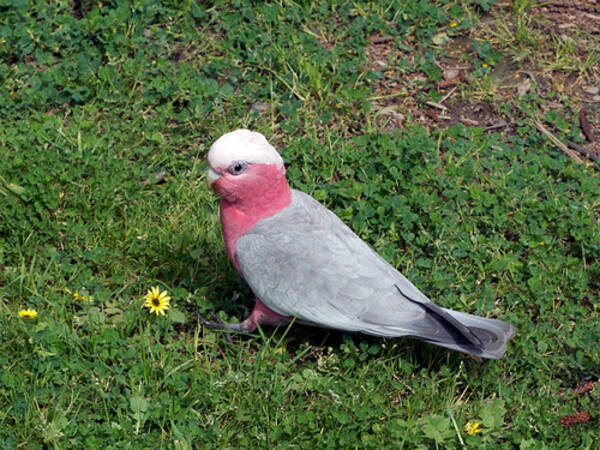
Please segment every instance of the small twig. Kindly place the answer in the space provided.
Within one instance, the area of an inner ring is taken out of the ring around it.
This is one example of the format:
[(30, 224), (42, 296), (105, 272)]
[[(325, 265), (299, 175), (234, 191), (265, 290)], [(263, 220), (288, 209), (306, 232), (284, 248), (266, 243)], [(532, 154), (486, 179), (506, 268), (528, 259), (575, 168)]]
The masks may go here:
[(590, 125), (587, 118), (587, 114), (586, 110), (582, 108), (579, 113), (579, 124), (582, 131), (585, 136), (589, 142), (594, 142), (594, 137), (590, 127)]
[(598, 20), (600, 20), (600, 16), (588, 13), (583, 13), (584, 16), (597, 21)]
[(479, 122), (471, 119), (469, 118), (463, 118), (459, 119), (459, 122), (466, 126), (479, 126)]
[(457, 89), (457, 87), (453, 87), (439, 102), (441, 104), (443, 104), (445, 100), (447, 100), (451, 94), (452, 95)]
[(328, 331), (326, 335), (320, 344), (319, 347), (323, 347), (323, 346), (328, 338), (330, 334)]
[[(573, 7), (572, 2), (550, 2), (543, 7), (550, 11), (561, 11), (561, 9)], [(577, 5), (576, 8), (581, 11), (592, 12), (600, 12), (600, 6), (584, 5)]]
[(583, 155), (587, 156), (589, 158), (594, 161), (598, 161), (600, 158), (592, 151), (569, 140), (567, 142), (567, 146), (572, 149)]
[(581, 163), (583, 162), (577, 154), (571, 150), (554, 135), (543, 126), (542, 123), (535, 119), (533, 122), (537, 129), (545, 135), (558, 147), (572, 159), (577, 163)]
[(430, 118), (437, 122), (441, 122), (440, 118), (439, 118), (437, 113), (435, 111), (427, 110), (429, 109), (424, 109), (422, 112)]
[(468, 70), (472, 68), (472, 66), (470, 65), (459, 65), (455, 66), (448, 66), (444, 68), (447, 70)]
[(392, 36), (382, 36), (380, 37), (376, 37), (372, 39), (371, 38), (371, 43), (374, 44), (380, 44), (388, 42), (394, 40), (394, 37)]
[(460, 83), (464, 78), (462, 71), (458, 76), (447, 80), (442, 80), (436, 83), (437, 90), (438, 89), (443, 89), (454, 85)]
[[(388, 94), (369, 97), (366, 99), (370, 101), (375, 101), (394, 97), (407, 95), (407, 91), (403, 89), (399, 89), (395, 91), (393, 91), (389, 94)], [(422, 88), (417, 90), (417, 92), (418, 92), (423, 89)]]
[(426, 101), (425, 104), (432, 107), (439, 109), (443, 111), (447, 111), (448, 109), (447, 107), (439, 103), (431, 101)]
[(502, 119), (484, 128), (484, 132), (496, 129), (505, 127), (509, 125), (510, 123)]

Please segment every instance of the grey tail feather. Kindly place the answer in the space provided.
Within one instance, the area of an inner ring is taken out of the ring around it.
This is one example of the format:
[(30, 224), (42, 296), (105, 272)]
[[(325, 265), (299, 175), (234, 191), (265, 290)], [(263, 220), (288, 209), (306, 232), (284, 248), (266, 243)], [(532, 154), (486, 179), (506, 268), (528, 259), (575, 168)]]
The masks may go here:
[(487, 358), (498, 359), (502, 357), (506, 350), (506, 343), (515, 335), (516, 330), (511, 324), (498, 320), (485, 318), (440, 307), (434, 303), (414, 299), (403, 293), (399, 286), (395, 285), (401, 295), (410, 301), (419, 305), (448, 325), (457, 332), (460, 337), (456, 342), (447, 342), (437, 341), (418, 336), (413, 337), (438, 345), (460, 351), (475, 354)]
[(441, 318), (450, 324), (471, 344), (476, 347), (483, 348), (484, 345), (480, 338), (469, 328), (464, 325), (443, 309), (434, 303), (421, 301), (412, 298), (403, 293), (399, 286), (395, 284), (395, 286), (403, 297), (414, 303), (418, 304), (430, 312)]

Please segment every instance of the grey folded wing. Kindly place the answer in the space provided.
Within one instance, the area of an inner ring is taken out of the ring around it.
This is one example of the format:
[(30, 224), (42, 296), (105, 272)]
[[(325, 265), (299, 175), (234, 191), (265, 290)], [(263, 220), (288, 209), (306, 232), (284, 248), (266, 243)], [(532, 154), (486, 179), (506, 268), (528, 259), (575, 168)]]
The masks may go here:
[(236, 257), (243, 276), (254, 292), (264, 304), (277, 313), (320, 326), (350, 331), (358, 331), (381, 336), (396, 336), (409, 335), (443, 339), (449, 333), (423, 306), (432, 302), (394, 268), (375, 252), (334, 214), (309, 196), (294, 190), (291, 205), (269, 218), (261, 220), (247, 233), (238, 239), (236, 246)]

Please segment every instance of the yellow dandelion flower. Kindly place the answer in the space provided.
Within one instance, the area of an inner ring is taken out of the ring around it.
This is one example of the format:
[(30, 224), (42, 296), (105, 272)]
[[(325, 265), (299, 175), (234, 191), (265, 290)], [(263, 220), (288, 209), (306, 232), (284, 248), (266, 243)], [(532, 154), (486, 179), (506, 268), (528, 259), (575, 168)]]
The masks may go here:
[(540, 246), (544, 246), (545, 244), (545, 242), (544, 241), (540, 241), (539, 244)]
[(469, 421), (465, 426), (465, 431), (466, 431), (468, 435), (473, 435), (481, 432), (482, 430), (481, 426), (481, 422), (477, 422)]
[(26, 309), (24, 310), (20, 310), (18, 313), (19, 317), (23, 319), (33, 319), (37, 317), (37, 311), (33, 309)]
[(488, 66), (488, 64), (487, 63), (483, 63), (482, 66), (483, 68), (487, 68)]
[(93, 297), (86, 295), (80, 294), (79, 290), (72, 291), (66, 287), (65, 291), (72, 296), (74, 300), (80, 301), (83, 302), (89, 300), (91, 300)]
[(156, 316), (160, 314), (165, 315), (165, 311), (169, 309), (171, 297), (167, 296), (167, 290), (160, 292), (159, 286), (155, 286), (148, 290), (145, 297), (145, 302), (143, 306), (149, 308), (150, 313), (156, 313)]
[(458, 25), (457, 22), (453, 22), (449, 25), (452, 27), (456, 27)]
[(76, 300), (83, 302), (89, 300), (87, 299), (91, 298), (86, 295), (83, 295), (81, 294), (77, 291), (76, 290), (73, 294), (73, 298)]

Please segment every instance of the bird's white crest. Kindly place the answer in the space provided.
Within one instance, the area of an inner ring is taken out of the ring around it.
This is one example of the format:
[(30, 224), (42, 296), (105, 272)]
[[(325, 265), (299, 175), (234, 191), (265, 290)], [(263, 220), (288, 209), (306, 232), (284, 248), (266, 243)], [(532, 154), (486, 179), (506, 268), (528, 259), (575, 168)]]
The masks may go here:
[(210, 167), (217, 170), (227, 168), (232, 163), (236, 161), (243, 161), (256, 164), (273, 164), (283, 168), (284, 163), (281, 157), (274, 147), (270, 145), (263, 134), (244, 129), (239, 129), (225, 134), (213, 143), (208, 154), (208, 160)]

